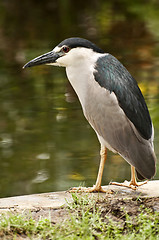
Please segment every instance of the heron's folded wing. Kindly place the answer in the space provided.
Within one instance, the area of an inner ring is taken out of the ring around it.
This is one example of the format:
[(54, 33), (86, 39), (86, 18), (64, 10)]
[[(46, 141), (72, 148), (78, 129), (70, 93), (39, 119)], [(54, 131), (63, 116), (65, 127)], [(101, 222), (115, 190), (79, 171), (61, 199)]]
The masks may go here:
[(114, 92), (117, 98), (119, 104), (122, 109), (128, 118), (134, 125), (143, 138), (147, 139), (147, 140), (151, 138), (152, 132), (152, 125), (149, 113), (143, 96), (135, 80), (130, 74), (127, 70), (116, 58), (109, 54), (99, 58), (96, 65), (96, 70), (94, 73), (95, 80), (98, 82), (101, 87), (107, 89), (110, 93)]
[[(96, 131), (100, 141), (105, 141), (106, 145), (109, 146), (116, 151), (132, 165), (136, 168), (140, 175), (149, 179), (155, 175), (155, 159), (156, 159), (153, 148), (153, 139), (152, 135), (153, 129), (149, 113), (143, 96), (136, 82), (124, 67), (117, 59), (110, 55), (106, 55), (98, 60), (94, 74), (95, 80), (97, 84), (95, 96), (95, 101), (93, 102), (91, 97), (87, 102), (88, 106), (87, 116), (88, 120)], [(92, 96), (94, 90), (92, 88)]]

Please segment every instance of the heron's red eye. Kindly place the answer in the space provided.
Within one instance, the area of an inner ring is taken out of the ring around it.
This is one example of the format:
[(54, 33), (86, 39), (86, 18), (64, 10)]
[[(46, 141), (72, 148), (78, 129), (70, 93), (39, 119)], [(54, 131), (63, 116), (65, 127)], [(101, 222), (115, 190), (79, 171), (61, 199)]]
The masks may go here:
[(68, 53), (70, 49), (68, 48), (70, 47), (65, 46), (62, 48), (63, 52), (67, 53), (67, 51)]

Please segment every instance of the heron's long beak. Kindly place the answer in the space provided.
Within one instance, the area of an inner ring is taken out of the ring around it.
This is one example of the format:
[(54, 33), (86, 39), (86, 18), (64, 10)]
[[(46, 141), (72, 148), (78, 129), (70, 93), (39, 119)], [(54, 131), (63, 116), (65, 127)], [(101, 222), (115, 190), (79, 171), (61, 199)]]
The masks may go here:
[(49, 52), (44, 54), (40, 56), (35, 58), (24, 65), (23, 68), (31, 67), (34, 66), (38, 65), (47, 64), (55, 63), (58, 58), (60, 57), (60, 54), (53, 51), (51, 51)]

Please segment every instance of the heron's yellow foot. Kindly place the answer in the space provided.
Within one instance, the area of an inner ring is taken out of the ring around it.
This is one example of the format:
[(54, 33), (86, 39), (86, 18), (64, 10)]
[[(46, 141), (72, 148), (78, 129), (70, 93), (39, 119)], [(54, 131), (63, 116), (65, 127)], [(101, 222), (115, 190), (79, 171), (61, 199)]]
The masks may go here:
[(105, 193), (109, 191), (108, 190), (104, 190), (100, 185), (99, 187), (95, 185), (92, 187), (87, 187), (89, 188), (85, 187), (74, 187), (69, 190), (69, 192), (79, 192), (82, 193), (80, 192), (88, 193), (97, 192), (101, 192)]
[(136, 190), (137, 188), (138, 187), (143, 185), (147, 183), (148, 181), (141, 182), (139, 183), (135, 181), (129, 181), (131, 182), (125, 181), (122, 183), (114, 182), (110, 182), (111, 185), (115, 185), (125, 187), (131, 188), (132, 190)]

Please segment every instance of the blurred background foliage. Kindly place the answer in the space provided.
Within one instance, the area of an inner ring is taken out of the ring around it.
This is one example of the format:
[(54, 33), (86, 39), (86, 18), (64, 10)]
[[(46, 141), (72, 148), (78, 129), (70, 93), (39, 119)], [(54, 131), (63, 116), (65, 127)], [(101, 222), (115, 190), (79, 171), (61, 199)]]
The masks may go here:
[[(63, 0), (28, 0), (18, 1), (0, 0), (0, 130), (0, 197), (43, 192), (65, 190), (70, 187), (82, 184), (90, 186), (95, 183), (99, 162), (99, 144), (95, 134), (83, 116), (80, 105), (66, 78), (64, 69), (47, 66), (40, 66), (35, 68), (23, 70), (22, 66), (31, 59), (54, 48), (58, 43), (68, 37), (77, 36), (91, 40), (99, 46), (119, 59), (136, 79), (146, 99), (155, 128), (155, 150), (158, 158), (159, 154), (159, 37), (159, 2), (155, 0), (89, 0), (85, 1)], [(130, 167), (122, 158), (109, 152), (103, 178), (103, 184), (108, 184), (111, 180), (122, 181), (130, 178)], [(159, 178), (159, 170), (154, 178)]]

